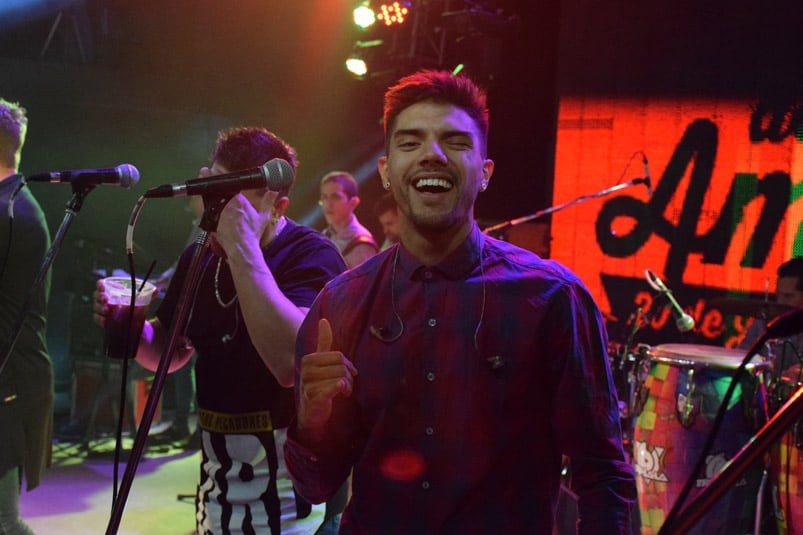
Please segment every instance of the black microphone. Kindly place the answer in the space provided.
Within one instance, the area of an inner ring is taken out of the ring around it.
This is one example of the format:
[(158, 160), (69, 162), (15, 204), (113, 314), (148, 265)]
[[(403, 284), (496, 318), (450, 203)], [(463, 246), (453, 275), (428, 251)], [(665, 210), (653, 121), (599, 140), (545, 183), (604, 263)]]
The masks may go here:
[(653, 187), (652, 189), (650, 174), (648, 165), (648, 161), (646, 155), (642, 155), (643, 156), (644, 174), (645, 174), (644, 179), (644, 183), (647, 189), (648, 195), (651, 198), (653, 194)]
[(94, 185), (105, 184), (116, 185), (124, 188), (129, 189), (138, 182), (140, 177), (137, 169), (132, 164), (122, 164), (114, 168), (73, 170), (34, 174), (25, 178), (29, 182), (72, 183), (81, 183), (85, 185)]
[(666, 286), (651, 270), (647, 269), (645, 275), (647, 282), (654, 288), (666, 296), (673, 314), (676, 319), (676, 327), (681, 332), (687, 332), (692, 330), (695, 325), (694, 319), (681, 308), (675, 299), (671, 291)]
[(292, 184), (294, 177), (293, 169), (287, 161), (279, 158), (274, 158), (261, 166), (241, 171), (187, 180), (179, 183), (162, 185), (152, 189), (145, 193), (144, 198), (155, 198), (212, 194), (234, 194), (243, 190), (267, 188), (273, 191), (279, 191), (288, 187)]

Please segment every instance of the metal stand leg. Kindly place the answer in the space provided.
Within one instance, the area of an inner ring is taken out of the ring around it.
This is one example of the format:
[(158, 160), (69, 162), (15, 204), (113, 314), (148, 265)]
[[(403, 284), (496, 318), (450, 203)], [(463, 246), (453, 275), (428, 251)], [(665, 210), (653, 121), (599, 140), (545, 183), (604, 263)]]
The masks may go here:
[[(44, 44), (40, 52), (39, 58), (43, 59), (45, 54), (49, 48), (64, 16), (64, 11), (59, 11), (54, 20)], [(82, 63), (86, 63), (87, 59), (85, 50), (78, 25), (77, 17), (73, 14), (70, 14), (73, 29)]]
[[(87, 450), (91, 450), (90, 443), (95, 436), (97, 414), (102, 402), (111, 399), (112, 418), (115, 422), (120, 416), (120, 408), (118, 398), (114, 395), (114, 390), (110, 388), (111, 384), (109, 359), (104, 359), (100, 375), (98, 379), (98, 384), (94, 393), (89, 417), (86, 430), (83, 437), (82, 444)], [(127, 388), (126, 397), (126, 405), (125, 409), (129, 416), (129, 431), (132, 436), (136, 435), (136, 427), (133, 402), (131, 398), (130, 388)]]

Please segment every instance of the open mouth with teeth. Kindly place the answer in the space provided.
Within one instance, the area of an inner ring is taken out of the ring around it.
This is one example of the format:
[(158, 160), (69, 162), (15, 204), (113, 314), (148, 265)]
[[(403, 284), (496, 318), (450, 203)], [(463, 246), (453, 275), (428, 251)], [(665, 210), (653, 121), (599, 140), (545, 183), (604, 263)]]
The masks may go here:
[(419, 192), (438, 193), (443, 193), (452, 189), (453, 187), (452, 183), (448, 180), (443, 178), (422, 178), (417, 180), (413, 184), (414, 188)]

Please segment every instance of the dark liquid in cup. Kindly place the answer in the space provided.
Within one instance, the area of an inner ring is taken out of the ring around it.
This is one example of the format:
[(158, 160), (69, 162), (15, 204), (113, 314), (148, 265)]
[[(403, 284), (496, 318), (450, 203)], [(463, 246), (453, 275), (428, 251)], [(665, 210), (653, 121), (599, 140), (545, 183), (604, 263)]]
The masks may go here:
[(147, 312), (149, 306), (134, 306), (133, 321), (129, 321), (129, 305), (120, 305), (108, 304), (108, 313), (105, 324), (105, 337), (108, 357), (116, 359), (131, 358), (135, 356)]

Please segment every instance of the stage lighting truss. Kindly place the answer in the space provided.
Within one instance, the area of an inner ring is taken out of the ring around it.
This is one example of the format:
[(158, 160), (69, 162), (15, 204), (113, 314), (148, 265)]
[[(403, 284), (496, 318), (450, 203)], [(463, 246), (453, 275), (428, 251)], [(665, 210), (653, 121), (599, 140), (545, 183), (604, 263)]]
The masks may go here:
[[(353, 11), (354, 22), (360, 29), (360, 39), (355, 42), (350, 55), (346, 61), (346, 70), (359, 79), (386, 82), (390, 79), (421, 68), (440, 68), (453, 69), (477, 63), (478, 49), (488, 49), (494, 47), (493, 38), (498, 38), (518, 28), (518, 17), (507, 13), (492, 0), (363, 0)], [(487, 55), (485, 51), (480, 51), (479, 56)]]

